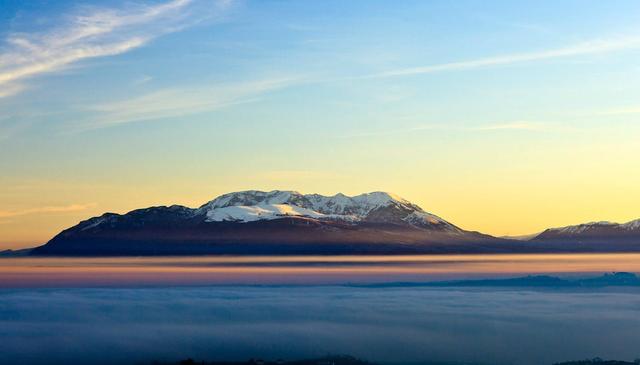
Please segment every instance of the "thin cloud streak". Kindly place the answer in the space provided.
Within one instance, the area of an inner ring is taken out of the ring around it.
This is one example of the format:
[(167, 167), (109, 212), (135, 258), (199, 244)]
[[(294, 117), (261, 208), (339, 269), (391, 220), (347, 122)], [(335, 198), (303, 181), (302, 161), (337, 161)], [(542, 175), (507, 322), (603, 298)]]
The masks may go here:
[(17, 94), (21, 92), (25, 89), (25, 86), (19, 83), (12, 83), (10, 84), (9, 84), (4, 87), (0, 88), (0, 99), (11, 96)]
[(632, 114), (640, 114), (640, 107), (628, 107), (630, 108), (625, 108), (610, 110), (602, 112), (595, 113), (596, 115), (605, 116), (627, 115)]
[(441, 124), (429, 124), (406, 128), (383, 131), (375, 131), (359, 133), (341, 136), (341, 138), (352, 138), (369, 137), (384, 136), (396, 134), (402, 134), (412, 132), (427, 131), (431, 130), (436, 131), (471, 132), (497, 132), (501, 131), (544, 132), (553, 132), (570, 131), (574, 129), (567, 127), (562, 127), (554, 124), (538, 122), (522, 121), (509, 122), (490, 124), (473, 127), (454, 126)]
[(268, 180), (287, 183), (293, 181), (306, 181), (329, 180), (344, 178), (345, 176), (339, 173), (314, 170), (273, 170), (260, 173), (257, 176)]
[(561, 48), (554, 49), (535, 52), (523, 53), (483, 58), (473, 60), (431, 65), (409, 68), (403, 68), (361, 77), (364, 78), (382, 78), (406, 76), (441, 72), (467, 70), (487, 67), (553, 59), (585, 55), (599, 54), (640, 48), (640, 37), (625, 37), (627, 38), (607, 39), (598, 39)]
[[(93, 8), (89, 11), (71, 16), (68, 24), (39, 33), (32, 34), (12, 33), (6, 37), (0, 58), (0, 98), (14, 95), (25, 89), (23, 81), (29, 78), (62, 70), (82, 60), (94, 58), (118, 55), (140, 47), (161, 35), (177, 31), (191, 24), (196, 20), (191, 8), (196, 0), (173, 0), (161, 4), (129, 6), (121, 9), (101, 8)], [(218, 10), (226, 6), (226, 2), (218, 2), (219, 7), (210, 7)], [(206, 16), (198, 13), (199, 18)]]
[(548, 124), (530, 122), (526, 121), (515, 121), (515, 122), (487, 125), (473, 128), (469, 128), (466, 130), (485, 131), (513, 130), (520, 130), (539, 131), (548, 130), (549, 128)]
[(176, 88), (160, 90), (128, 100), (89, 106), (87, 111), (100, 116), (70, 127), (72, 132), (78, 132), (111, 127), (128, 123), (177, 117), (213, 111), (232, 106), (256, 101), (262, 95), (303, 82), (301, 78), (289, 77), (283, 77), (223, 85), (209, 88)]
[(48, 206), (26, 209), (14, 211), (0, 211), (0, 218), (7, 218), (28, 215), (36, 214), (57, 213), (63, 213), (70, 212), (83, 211), (94, 207), (96, 206), (95, 202), (90, 204), (73, 204), (65, 206)]

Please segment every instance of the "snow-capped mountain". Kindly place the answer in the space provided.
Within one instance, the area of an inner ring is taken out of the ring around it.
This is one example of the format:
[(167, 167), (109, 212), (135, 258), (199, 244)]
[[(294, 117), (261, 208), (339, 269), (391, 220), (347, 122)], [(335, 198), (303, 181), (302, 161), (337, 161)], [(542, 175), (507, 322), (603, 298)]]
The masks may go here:
[(135, 210), (125, 214), (106, 213), (89, 219), (61, 232), (46, 244), (30, 251), (32, 255), (207, 255), (215, 254), (256, 255), (393, 254), (560, 252), (640, 252), (640, 219), (623, 224), (599, 222), (546, 230), (531, 240), (518, 240), (499, 238), (464, 230), (406, 200), (390, 193), (376, 192), (352, 196), (341, 194), (326, 196), (315, 194), (303, 194), (293, 191), (251, 191), (224, 194), (195, 209), (178, 205), (153, 207)]
[(532, 239), (535, 240), (571, 240), (580, 242), (583, 241), (590, 241), (599, 240), (603, 241), (624, 240), (640, 241), (640, 218), (623, 224), (605, 221), (593, 222), (557, 228), (547, 229)]
[(620, 225), (624, 230), (631, 231), (640, 230), (640, 219), (638, 219)]
[(474, 232), (466, 231), (404, 199), (390, 193), (374, 192), (355, 196), (337, 195), (302, 194), (294, 191), (258, 191), (252, 190), (221, 195), (196, 209), (177, 205), (154, 207), (135, 210), (125, 214), (108, 213), (86, 220), (60, 233), (45, 245), (34, 249), (33, 254), (94, 255), (112, 254), (116, 255), (179, 254), (303, 254), (402, 253), (425, 252), (444, 249), (435, 245), (493, 240), (501, 240)]

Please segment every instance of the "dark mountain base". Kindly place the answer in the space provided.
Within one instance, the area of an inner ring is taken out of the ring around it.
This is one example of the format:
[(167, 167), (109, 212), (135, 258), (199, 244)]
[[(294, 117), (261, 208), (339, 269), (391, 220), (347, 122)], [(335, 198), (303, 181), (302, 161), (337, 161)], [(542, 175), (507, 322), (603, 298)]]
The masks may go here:
[(299, 218), (285, 218), (276, 220), (241, 223), (222, 222), (173, 225), (150, 222), (143, 224), (121, 224), (99, 229), (85, 229), (72, 228), (59, 234), (45, 245), (33, 249), (29, 254), (35, 256), (149, 256), (228, 255), (388, 255), (443, 254), (549, 253), (595, 253), (640, 252), (640, 241), (628, 240), (605, 242), (598, 240), (585, 242), (565, 241), (521, 241), (502, 239), (476, 233), (452, 234), (392, 224), (367, 223), (349, 224), (337, 222), (321, 222)]
[(458, 254), (511, 254), (574, 253), (640, 253), (640, 244), (608, 245), (596, 245), (568, 244), (564, 245), (502, 242), (416, 243), (356, 243), (334, 242), (293, 242), (281, 243), (254, 241), (223, 242), (217, 241), (152, 240), (94, 239), (87, 240), (80, 239), (76, 240), (67, 240), (55, 246), (41, 246), (29, 252), (31, 256), (180, 256), (207, 255), (284, 255), (395, 255)]
[(75, 227), (62, 232), (45, 245), (33, 249), (30, 255), (87, 256), (193, 255), (326, 255), (459, 253), (510, 252), (509, 244), (524, 245), (520, 242), (513, 242), (475, 233), (453, 234), (393, 224), (367, 223), (352, 224), (340, 222), (321, 222), (304, 218), (282, 218), (282, 219), (241, 223), (228, 222), (186, 223), (172, 225), (165, 222), (119, 222), (111, 226), (86, 229)]

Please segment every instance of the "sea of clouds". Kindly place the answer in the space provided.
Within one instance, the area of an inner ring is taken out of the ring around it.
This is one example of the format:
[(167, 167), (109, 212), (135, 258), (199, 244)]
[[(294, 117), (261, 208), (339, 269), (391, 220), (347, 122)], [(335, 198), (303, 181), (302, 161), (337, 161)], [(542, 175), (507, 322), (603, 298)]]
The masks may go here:
[(333, 286), (266, 287), (224, 287), (190, 288), (0, 290), (0, 364), (54, 364), (88, 362), (95, 364), (119, 363), (130, 364), (183, 359), (189, 357), (209, 360), (261, 358), (274, 359), (279, 358), (292, 359), (335, 354), (349, 354), (377, 362), (390, 363), (438, 361), (508, 364), (550, 364), (556, 361), (594, 357), (632, 359), (640, 356), (640, 293), (639, 289), (541, 290), (438, 288), (360, 288)]

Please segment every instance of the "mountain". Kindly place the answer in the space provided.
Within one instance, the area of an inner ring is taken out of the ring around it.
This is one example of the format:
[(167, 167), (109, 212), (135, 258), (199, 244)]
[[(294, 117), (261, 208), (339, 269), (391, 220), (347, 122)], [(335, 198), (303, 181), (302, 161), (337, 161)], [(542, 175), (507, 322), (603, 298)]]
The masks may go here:
[(601, 248), (608, 246), (625, 247), (640, 244), (640, 219), (623, 224), (608, 222), (594, 222), (557, 228), (547, 229), (530, 240), (536, 242), (557, 243), (566, 243), (579, 244), (585, 246), (597, 246)]
[(195, 209), (177, 205), (153, 207), (135, 210), (123, 215), (108, 213), (87, 220), (58, 234), (46, 244), (32, 250), (31, 255), (183, 255), (216, 254), (399, 254), (453, 252), (503, 252), (508, 241), (475, 232), (466, 231), (404, 199), (390, 193), (374, 192), (351, 197), (341, 194), (326, 196), (315, 194), (304, 195), (294, 191), (241, 191), (220, 196)]
[(498, 238), (476, 232), (466, 231), (447, 221), (398, 196), (383, 192), (374, 192), (351, 197), (341, 194), (326, 196), (315, 194), (303, 194), (293, 191), (273, 191), (267, 192), (251, 190), (221, 195), (196, 209), (178, 205), (153, 207), (135, 210), (125, 214), (108, 213), (84, 221), (58, 234), (47, 243), (27, 252), (31, 255), (97, 256), (103, 255), (191, 255), (229, 254), (240, 255), (313, 255), (362, 254), (521, 253), (568, 252), (640, 252), (640, 219), (624, 224), (599, 222), (561, 228), (548, 229), (534, 237)]

